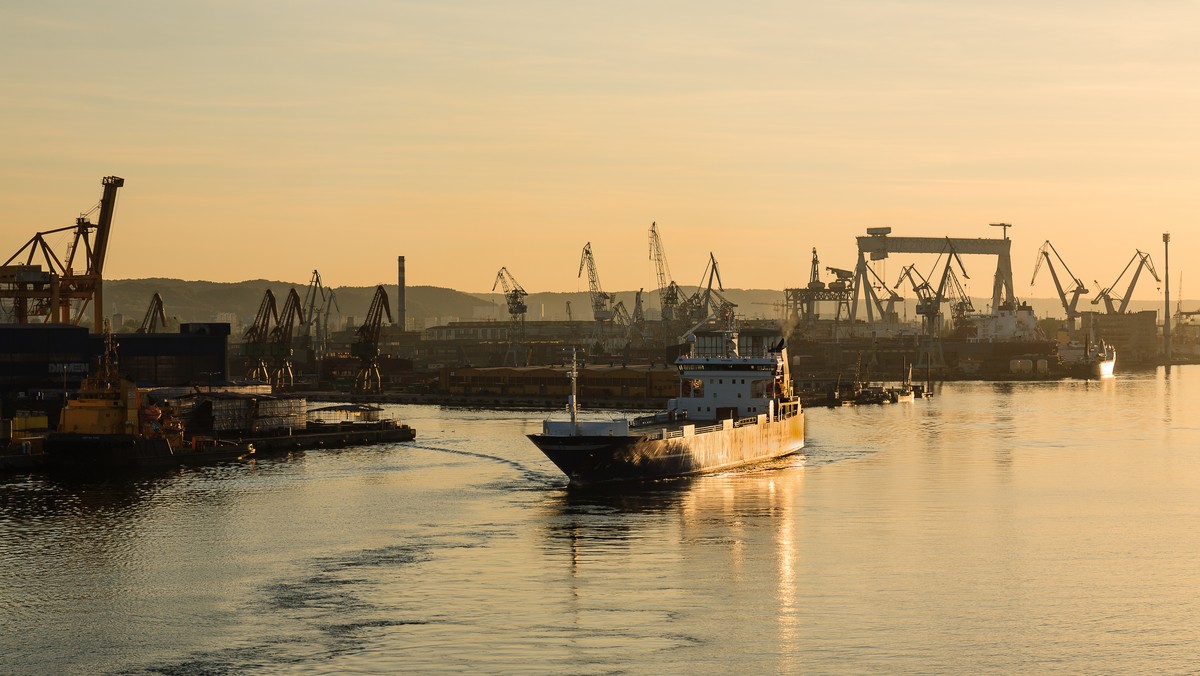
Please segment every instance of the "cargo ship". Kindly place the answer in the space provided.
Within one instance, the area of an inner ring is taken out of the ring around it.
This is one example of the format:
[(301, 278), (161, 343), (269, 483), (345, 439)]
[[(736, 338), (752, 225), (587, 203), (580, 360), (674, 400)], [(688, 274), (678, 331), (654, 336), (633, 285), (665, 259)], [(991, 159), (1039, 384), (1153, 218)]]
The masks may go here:
[(723, 470), (793, 454), (804, 447), (804, 414), (794, 393), (783, 341), (758, 356), (739, 356), (735, 347), (722, 356), (682, 356), (675, 363), (679, 373), (679, 392), (663, 412), (630, 420), (579, 421), (573, 355), (571, 372), (572, 392), (568, 400), (569, 420), (544, 420), (542, 433), (527, 436), (575, 485), (663, 478)]

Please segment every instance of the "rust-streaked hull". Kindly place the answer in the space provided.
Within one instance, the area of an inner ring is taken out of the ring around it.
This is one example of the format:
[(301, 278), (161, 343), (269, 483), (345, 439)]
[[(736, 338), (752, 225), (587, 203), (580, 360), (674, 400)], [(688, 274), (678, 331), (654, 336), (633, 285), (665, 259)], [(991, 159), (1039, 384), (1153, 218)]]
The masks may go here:
[(777, 422), (752, 425), (664, 439), (654, 434), (619, 436), (553, 436), (541, 434), (528, 435), (532, 442), (577, 485), (614, 481), (642, 480), (686, 475), (719, 470), (755, 463), (795, 453), (804, 447), (804, 421), (802, 412), (797, 415)]

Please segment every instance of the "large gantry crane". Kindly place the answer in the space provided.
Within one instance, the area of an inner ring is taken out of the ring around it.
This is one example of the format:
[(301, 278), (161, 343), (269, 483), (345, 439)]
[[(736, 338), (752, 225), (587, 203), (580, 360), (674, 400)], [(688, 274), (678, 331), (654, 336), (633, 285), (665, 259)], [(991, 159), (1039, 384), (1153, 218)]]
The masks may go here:
[[(1104, 302), (1107, 314), (1124, 314), (1127, 310), (1135, 287), (1143, 269), (1148, 269), (1155, 281), (1161, 283), (1160, 279), (1155, 270), (1150, 258), (1150, 254), (1136, 250), (1135, 254), (1112, 285), (1102, 288), (1094, 299), (1089, 302), (1094, 305)], [(1119, 304), (1115, 304), (1111, 293), (1130, 268), (1136, 265), (1130, 282)]]
[[(1089, 290), (1079, 278), (1072, 273), (1067, 265), (1050, 241), (1046, 240), (1039, 251), (1030, 285), (1034, 284), (1041, 266), (1044, 261), (1053, 281), (1061, 303), (1066, 314), (1066, 324), (1068, 336), (1073, 339), (1076, 332), (1075, 321), (1081, 314), (1077, 307), (1080, 296), (1088, 294)], [(1059, 264), (1068, 276), (1072, 284), (1070, 289), (1064, 288), (1051, 257), (1052, 253), (1057, 260)]]
[(872, 261), (883, 260), (896, 253), (925, 253), (938, 254), (945, 253), (949, 245), (956, 258), (961, 255), (984, 255), (995, 256), (997, 260), (990, 310), (995, 312), (1002, 308), (1015, 306), (1017, 302), (1014, 292), (1011, 262), (1011, 241), (1006, 234), (1010, 224), (993, 224), (1004, 229), (1004, 236), (1000, 239), (936, 237), (892, 237), (890, 227), (868, 228), (867, 235), (857, 237), (859, 256), (855, 272), (854, 293), (850, 310), (850, 319), (857, 322), (860, 296), (864, 299), (867, 321), (876, 321), (876, 315), (886, 320), (886, 312), (873, 290), (870, 278), (868, 259)]
[(360, 359), (360, 365), (352, 386), (352, 394), (379, 394), (382, 390), (382, 381), (379, 365), (381, 330), (384, 316), (390, 324), (392, 319), (387, 293), (383, 285), (378, 285), (364, 322), (356, 331), (357, 339), (351, 348), (352, 355)]
[[(31, 318), (42, 317), (46, 323), (79, 323), (89, 304), (93, 307), (93, 332), (103, 332), (103, 273), (118, 189), (124, 185), (124, 178), (108, 176), (102, 179), (103, 192), (99, 205), (76, 219), (75, 225), (36, 233), (32, 238), (0, 266), (0, 301), (16, 323), (29, 323)], [(59, 258), (47, 241), (47, 236), (67, 232), (73, 235), (65, 256)], [(87, 219), (97, 210), (99, 215), (95, 224)], [(35, 264), (34, 259), (40, 255), (42, 261)]]
[(525, 321), (528, 307), (525, 299), (528, 294), (506, 267), (502, 267), (498, 272), (491, 290), (495, 291), (498, 285), (502, 289), (509, 315), (508, 346), (505, 358), (505, 365), (524, 366), (524, 360), (518, 355), (519, 347), (525, 343)]

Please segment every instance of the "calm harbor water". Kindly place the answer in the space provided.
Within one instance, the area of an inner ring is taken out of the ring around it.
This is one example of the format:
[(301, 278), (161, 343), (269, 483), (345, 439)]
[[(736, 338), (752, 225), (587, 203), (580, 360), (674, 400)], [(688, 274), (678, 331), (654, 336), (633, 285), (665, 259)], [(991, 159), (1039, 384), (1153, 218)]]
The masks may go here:
[(461, 671), (545, 673), (1195, 672), (1200, 655), (1200, 367), (1174, 367), (1098, 382), (950, 383), (932, 400), (881, 407), (809, 409), (806, 453), (752, 469), (636, 488), (574, 490), (522, 435), (538, 430), (544, 413), (395, 407), (418, 431), (418, 441), (94, 482), (0, 475), (0, 673), (356, 673)]

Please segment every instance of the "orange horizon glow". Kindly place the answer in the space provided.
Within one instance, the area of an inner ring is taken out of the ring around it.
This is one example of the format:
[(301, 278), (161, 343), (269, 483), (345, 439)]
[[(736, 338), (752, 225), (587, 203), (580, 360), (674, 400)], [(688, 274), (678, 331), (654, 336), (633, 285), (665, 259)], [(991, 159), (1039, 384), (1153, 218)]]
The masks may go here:
[[(853, 268), (856, 238), (870, 227), (890, 226), (897, 236), (995, 237), (993, 222), (1010, 222), (1017, 297), (1048, 298), (1055, 294), (1048, 274), (1029, 285), (1038, 248), (1049, 239), (1088, 288), (1111, 285), (1136, 250), (1148, 251), (1163, 275), (1162, 232), (1171, 232), (1171, 297), (1193, 286), (1185, 265), (1200, 255), (1193, 218), (1198, 209), (1200, 74), (1200, 4), (1095, 4), (970, 6), (944, 1), (876, 1), (804, 6), (768, 2), (737, 10), (672, 2), (598, 7), (521, 2), (301, 5), (185, 3), (149, 13), (139, 6), (17, 2), (0, 10), (0, 57), (14, 65), (1, 110), (0, 256), (7, 258), (37, 231), (69, 225), (99, 199), (102, 175), (123, 176), (106, 270), (109, 279), (161, 277), (231, 281), (261, 278), (304, 281), (315, 267), (331, 287), (394, 283), (396, 255), (406, 255), (409, 283), (486, 293), (503, 265), (531, 292), (587, 290), (577, 275), (581, 247), (591, 241), (603, 286), (613, 291), (656, 287), (645, 231), (656, 220), (676, 282), (696, 285), (712, 250), (726, 287), (780, 289), (805, 285), (813, 246), (826, 266)], [(989, 296), (994, 262), (970, 258), (968, 293)], [(1163, 287), (1143, 278), (1133, 298), (1152, 301)]]

